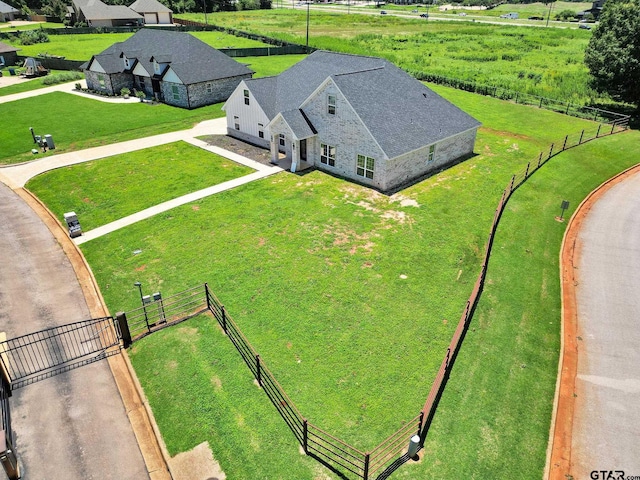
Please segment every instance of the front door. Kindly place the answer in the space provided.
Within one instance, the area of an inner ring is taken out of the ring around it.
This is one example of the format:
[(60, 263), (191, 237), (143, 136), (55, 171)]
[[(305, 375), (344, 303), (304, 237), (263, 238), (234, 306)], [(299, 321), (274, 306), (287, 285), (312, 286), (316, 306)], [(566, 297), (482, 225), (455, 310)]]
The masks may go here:
[(303, 161), (307, 161), (307, 141), (307, 139), (300, 140), (300, 160)]
[(159, 80), (152, 79), (152, 87), (154, 95), (157, 99), (161, 99), (161, 95), (160, 84)]

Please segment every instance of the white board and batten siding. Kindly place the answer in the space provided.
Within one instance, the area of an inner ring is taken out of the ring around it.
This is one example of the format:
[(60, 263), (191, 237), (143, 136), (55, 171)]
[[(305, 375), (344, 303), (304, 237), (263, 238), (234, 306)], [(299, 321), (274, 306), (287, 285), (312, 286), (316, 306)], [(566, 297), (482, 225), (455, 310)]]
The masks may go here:
[(238, 116), (238, 121), (240, 128), (240, 132), (253, 137), (258, 141), (262, 140), (259, 136), (259, 124), (263, 125), (264, 140), (270, 141), (270, 134), (267, 125), (270, 121), (249, 90), (249, 106), (245, 104), (244, 90), (248, 90), (248, 88), (243, 80), (234, 91), (225, 104), (223, 108), (226, 113), (228, 131), (236, 130), (235, 125), (236, 122), (234, 117)]
[(164, 82), (168, 82), (178, 84), (183, 84), (182, 80), (178, 77), (174, 71), (173, 71), (170, 66), (167, 71), (162, 78), (163, 83)]

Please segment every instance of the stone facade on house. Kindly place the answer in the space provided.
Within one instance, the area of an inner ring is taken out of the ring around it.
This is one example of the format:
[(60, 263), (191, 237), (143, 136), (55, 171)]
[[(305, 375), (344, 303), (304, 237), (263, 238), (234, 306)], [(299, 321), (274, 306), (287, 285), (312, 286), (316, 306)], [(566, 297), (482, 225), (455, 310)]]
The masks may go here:
[(313, 167), (385, 192), (391, 191), (472, 155), (479, 122), (385, 60), (376, 58), (317, 51), (277, 77), (246, 80), (240, 83), (223, 107), (227, 115), (228, 135), (259, 145), (269, 142), (272, 163), (281, 162), (283, 156), (291, 165), (291, 171)]
[(144, 91), (147, 97), (155, 98), (168, 104), (184, 108), (193, 108), (225, 101), (243, 79), (250, 79), (253, 74), (248, 68), (209, 46), (187, 33), (156, 30), (139, 30), (127, 40), (113, 45), (82, 66), (89, 88), (116, 96), (123, 87), (139, 91)]

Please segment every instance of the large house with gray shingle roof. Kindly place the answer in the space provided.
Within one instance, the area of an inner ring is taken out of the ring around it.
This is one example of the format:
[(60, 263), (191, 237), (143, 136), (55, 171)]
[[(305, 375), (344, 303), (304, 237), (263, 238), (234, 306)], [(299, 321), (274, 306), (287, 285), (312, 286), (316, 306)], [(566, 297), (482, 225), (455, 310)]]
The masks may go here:
[(382, 191), (389, 191), (410, 183), (472, 154), (479, 122), (386, 60), (378, 58), (317, 51), (276, 77), (243, 80), (225, 104), (228, 135), (271, 149), (272, 163), (278, 163), (283, 155), (290, 162), (292, 171), (313, 167), (368, 185)]
[(144, 91), (146, 95), (168, 104), (185, 108), (193, 108), (225, 101), (242, 80), (251, 78), (253, 73), (250, 69), (187, 33), (150, 29), (142, 29), (125, 41), (117, 43), (98, 54), (82, 66), (89, 89), (104, 92), (110, 95), (118, 95), (124, 86), (130, 90)]

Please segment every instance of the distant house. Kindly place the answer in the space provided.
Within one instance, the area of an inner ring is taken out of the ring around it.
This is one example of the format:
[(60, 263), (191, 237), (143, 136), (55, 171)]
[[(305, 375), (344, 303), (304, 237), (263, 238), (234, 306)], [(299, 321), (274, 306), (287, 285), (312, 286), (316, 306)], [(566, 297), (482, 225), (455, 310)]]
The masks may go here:
[(20, 49), (14, 47), (10, 45), (0, 42), (0, 65), (12, 66), (18, 63), (17, 53)]
[(593, 20), (598, 20), (602, 10), (605, 0), (596, 0), (592, 2), (592, 6), (590, 9), (576, 13), (576, 17), (580, 19), (584, 19), (589, 17), (589, 15), (593, 16)]
[(132, 25), (142, 25), (144, 22), (144, 17), (130, 8), (122, 5), (108, 5), (99, 0), (73, 0), (72, 8), (68, 9), (71, 18), (70, 19), (72, 24), (81, 22), (93, 27), (112, 27)]
[(98, 54), (93, 56), (90, 61), (82, 65), (88, 88), (113, 95), (118, 94), (123, 87), (133, 90), (144, 91), (147, 96), (156, 98), (165, 103), (185, 108), (193, 108), (225, 101), (243, 79), (250, 79), (253, 73), (250, 69), (187, 33), (176, 32), (153, 29), (142, 29), (125, 41), (117, 43)]
[(313, 167), (386, 191), (395, 189), (472, 154), (479, 122), (386, 60), (378, 58), (317, 51), (276, 77), (243, 80), (224, 105), (229, 135), (271, 149), (272, 163), (279, 163), (281, 153), (291, 162), (291, 170)]
[(0, 0), (0, 22), (12, 21), (20, 14), (19, 10), (4, 2)]
[(157, 24), (164, 25), (169, 25), (173, 24), (172, 10), (156, 0), (137, 0), (128, 7), (144, 17), (144, 24), (149, 25)]

